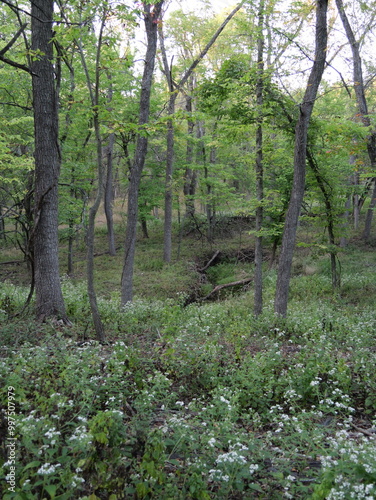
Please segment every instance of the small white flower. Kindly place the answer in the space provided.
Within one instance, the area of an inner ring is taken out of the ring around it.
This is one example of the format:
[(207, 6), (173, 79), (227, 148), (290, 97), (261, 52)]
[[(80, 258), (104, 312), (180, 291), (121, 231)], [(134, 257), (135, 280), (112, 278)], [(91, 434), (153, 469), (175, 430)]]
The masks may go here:
[(56, 468), (61, 466), (61, 464), (52, 465), (49, 463), (45, 463), (38, 469), (37, 474), (47, 475), (50, 474), (54, 473), (56, 470)]
[(214, 447), (215, 443), (216, 443), (216, 439), (212, 437), (212, 438), (209, 439), (208, 443), (210, 447)]
[(259, 465), (257, 464), (251, 464), (249, 468), (250, 473), (251, 475), (256, 471), (259, 469)]

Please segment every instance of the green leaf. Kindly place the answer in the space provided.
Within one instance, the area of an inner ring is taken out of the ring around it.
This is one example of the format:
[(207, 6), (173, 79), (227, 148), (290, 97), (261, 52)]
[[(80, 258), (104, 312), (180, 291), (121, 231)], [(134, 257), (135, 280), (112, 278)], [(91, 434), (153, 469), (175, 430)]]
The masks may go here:
[(56, 489), (57, 489), (55, 485), (47, 485), (43, 487), (48, 493), (50, 495), (51, 499), (54, 499), (56, 494)]
[(41, 462), (39, 461), (34, 461), (32, 462), (31, 462), (27, 465), (24, 467), (23, 471), (24, 471), (31, 468), (37, 467), (41, 465)]
[(253, 490), (257, 491), (261, 493), (265, 492), (264, 491), (257, 483), (251, 483), (250, 485), (249, 483), (249, 488)]

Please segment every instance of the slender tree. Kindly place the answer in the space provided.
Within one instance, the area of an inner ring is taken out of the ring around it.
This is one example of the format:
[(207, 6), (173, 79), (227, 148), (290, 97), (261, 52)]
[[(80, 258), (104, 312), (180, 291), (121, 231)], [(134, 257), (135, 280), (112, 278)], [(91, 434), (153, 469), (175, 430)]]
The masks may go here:
[(186, 158), (186, 165), (184, 177), (184, 184), (183, 193), (184, 191), (186, 209), (185, 210), (185, 217), (193, 217), (195, 214), (195, 203), (194, 198), (196, 190), (197, 180), (197, 170), (192, 169), (193, 157), (193, 135), (195, 124), (194, 120), (192, 119), (193, 107), (193, 99), (192, 95), (194, 87), (194, 75), (191, 75), (188, 84), (189, 89), (185, 96), (186, 102), (185, 108), (188, 114), (187, 125), (187, 135)]
[(104, 172), (103, 163), (102, 140), (100, 129), (99, 109), (100, 81), (100, 63), (104, 29), (107, 15), (107, 9), (104, 9), (101, 18), (99, 33), (96, 50), (95, 63), (95, 79), (94, 84), (91, 79), (85, 57), (84, 49), (81, 38), (78, 40), (79, 51), (89, 93), (92, 109), (92, 117), (95, 134), (96, 147), (97, 173), (98, 177), (96, 197), (92, 205), (89, 210), (88, 224), (86, 237), (87, 251), (87, 284), (89, 300), (92, 316), (97, 338), (101, 341), (105, 341), (104, 327), (100, 316), (94, 282), (94, 251), (95, 219), (103, 196), (104, 184)]
[(141, 86), (139, 120), (139, 133), (137, 138), (135, 155), (133, 164), (130, 171), (130, 177), (128, 193), (127, 223), (125, 239), (125, 256), (121, 282), (121, 304), (124, 305), (133, 299), (133, 275), (138, 212), (138, 199), (141, 176), (145, 161), (148, 145), (148, 138), (145, 128), (149, 121), (150, 109), (150, 100), (152, 83), (157, 45), (158, 33), (158, 29), (162, 8), (164, 2), (163, 0), (152, 5), (147, 2), (142, 2), (144, 13), (144, 21), (147, 38), (147, 48)]
[[(368, 110), (363, 74), (359, 43), (356, 39), (346, 13), (342, 0), (336, 0), (336, 5), (352, 51), (353, 59), (353, 71), (354, 87), (358, 108), (359, 115), (365, 127), (371, 128), (371, 122)], [(371, 181), (374, 185), (369, 208), (367, 212), (363, 237), (367, 240), (370, 236), (371, 226), (373, 215), (373, 211), (376, 205), (376, 177)], [(373, 128), (367, 138), (367, 149), (372, 171), (375, 171), (376, 165), (376, 130)]]
[[(163, 31), (161, 27), (160, 31), (161, 47), (164, 67), (164, 73), (167, 80), (169, 92), (168, 115), (170, 118), (174, 114), (176, 99), (179, 92), (184, 86), (200, 62), (206, 55), (224, 29), (234, 16), (241, 8), (245, 2), (244, 0), (238, 4), (226, 18), (213, 35), (204, 48), (181, 77), (178, 83), (174, 83), (172, 79), (172, 69), (168, 64), (166, 52), (164, 48), (163, 37)], [(174, 132), (172, 118), (167, 121), (167, 149), (166, 172), (165, 210), (164, 237), (164, 261), (168, 263), (171, 261), (172, 241), (172, 183), (174, 148)]]
[[(112, 257), (116, 255), (115, 237), (113, 215), (113, 203), (114, 199), (113, 192), (113, 156), (114, 152), (115, 136), (114, 132), (110, 132), (108, 139), (108, 142), (105, 148), (106, 164), (106, 179), (104, 197), (104, 206), (107, 223), (107, 233), (109, 249), (109, 253)], [(113, 94), (113, 88), (110, 74), (108, 74), (109, 82), (108, 96), (107, 101), (108, 99), (109, 112), (110, 108)]]
[(291, 273), (292, 261), (300, 212), (304, 194), (305, 184), (307, 137), (310, 120), (318, 90), (321, 81), (325, 66), (327, 43), (327, 20), (328, 0), (318, 0), (316, 10), (315, 55), (314, 62), (300, 108), (299, 116), (295, 131), (294, 168), (294, 177), (292, 190), (284, 228), (278, 271), (275, 301), (275, 313), (283, 317), (287, 314), (288, 295)]
[(255, 287), (254, 310), (256, 316), (262, 314), (263, 302), (262, 271), (263, 251), (263, 240), (260, 232), (262, 228), (263, 218), (263, 200), (264, 196), (263, 187), (263, 97), (264, 75), (264, 38), (263, 34), (264, 24), (264, 0), (260, 0), (258, 16), (258, 38), (257, 61), (256, 101), (257, 109), (256, 149), (256, 162), (255, 166), (256, 180), (256, 194), (258, 203), (256, 210), (256, 232), (257, 230), (255, 249)]

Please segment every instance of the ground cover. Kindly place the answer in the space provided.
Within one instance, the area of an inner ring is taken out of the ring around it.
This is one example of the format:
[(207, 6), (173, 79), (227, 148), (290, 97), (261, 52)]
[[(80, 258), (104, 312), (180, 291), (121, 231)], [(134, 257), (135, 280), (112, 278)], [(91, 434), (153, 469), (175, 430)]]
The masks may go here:
[[(186, 302), (191, 285), (176, 293), (176, 282), (192, 283), (202, 278), (193, 265), (199, 250), (194, 240), (185, 246), (183, 262), (174, 264), (179, 271), (171, 288), (166, 285), (156, 297), (156, 284), (151, 296), (141, 292), (133, 303), (121, 310), (117, 288), (101, 294), (99, 304), (109, 341), (102, 345), (93, 339), (84, 280), (63, 278), (64, 295), (73, 327), (56, 324), (36, 324), (28, 317), (10, 318), (22, 305), (28, 290), (7, 280), (0, 284), (1, 336), (0, 368), (2, 408), (15, 404), (15, 457), (3, 440), (1, 479), (5, 499), (187, 499), (376, 499), (376, 371), (376, 313), (373, 300), (376, 295), (376, 257), (372, 248), (351, 246), (342, 256), (342, 290), (332, 292), (326, 257), (301, 251), (295, 262), (288, 319), (275, 319), (272, 305), (276, 272), (265, 267), (265, 310), (261, 318), (252, 317), (252, 289), (231, 291), (212, 302)], [(167, 284), (172, 280), (171, 267), (160, 266), (156, 252), (154, 266), (143, 242), (149, 261), (140, 259), (137, 279), (145, 291), (151, 278)], [(231, 260), (208, 272), (210, 279), (221, 281), (242, 275), (251, 264)], [(9, 423), (2, 410), (0, 435), (9, 437)], [(9, 490), (13, 465), (16, 491)], [(215, 248), (202, 249), (206, 259)], [(103, 271), (108, 278), (108, 261)], [(207, 288), (211, 281), (198, 285)]]

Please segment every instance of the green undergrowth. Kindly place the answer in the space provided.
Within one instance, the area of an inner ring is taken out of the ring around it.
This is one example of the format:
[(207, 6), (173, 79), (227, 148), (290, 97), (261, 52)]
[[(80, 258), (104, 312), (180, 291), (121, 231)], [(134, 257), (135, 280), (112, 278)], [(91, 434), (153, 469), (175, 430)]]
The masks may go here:
[[(118, 296), (100, 300), (101, 313), (110, 334), (108, 344), (102, 345), (90, 338), (88, 328), (84, 339), (79, 327), (67, 328), (60, 325), (36, 325), (26, 320), (4, 324), (0, 368), (2, 408), (6, 408), (10, 393), (14, 395), (16, 430), (15, 491), (6, 491), (4, 499), (150, 499), (238, 499), (245, 498), (274, 499), (285, 498), (302, 499), (371, 498), (375, 495), (376, 469), (375, 437), (360, 432), (375, 427), (374, 412), (376, 405), (376, 315), (373, 308), (346, 308), (325, 300), (292, 301), (289, 317), (278, 322), (273, 316), (271, 303), (266, 305), (264, 314), (256, 320), (251, 313), (251, 292), (243, 296), (205, 305), (192, 304), (184, 308), (181, 299), (163, 301), (137, 300), (120, 311)], [(87, 315), (84, 288), (64, 281), (64, 291), (70, 315), (80, 324)], [(2, 447), (2, 485), (12, 463)], [(8, 294), (13, 301), (21, 300), (22, 292), (8, 285)], [(7, 421), (3, 418), (3, 429), (7, 431)]]
[[(333, 292), (326, 260), (306, 254), (295, 262), (287, 319), (276, 318), (272, 307), (277, 273), (264, 267), (264, 313), (258, 318), (253, 317), (253, 289), (232, 291), (212, 302), (186, 302), (198, 270), (192, 267), (193, 258), (165, 267), (158, 254), (152, 259), (146, 244), (137, 265), (136, 282), (145, 292), (137, 294), (134, 302), (121, 309), (118, 287), (107, 286), (97, 297), (108, 340), (102, 345), (95, 340), (84, 281), (63, 277), (62, 286), (71, 328), (56, 322), (37, 324), (25, 315), (14, 316), (21, 310), (29, 290), (5, 280), (0, 285), (0, 367), (1, 435), (6, 437), (0, 450), (1, 480), (4, 500), (72, 499), (91, 500), (154, 499), (158, 500), (213, 499), (376, 499), (376, 419), (376, 311), (373, 304), (376, 293), (376, 256), (370, 251), (353, 248), (342, 256), (341, 288)], [(212, 269), (206, 287), (241, 277), (247, 264), (229, 260)], [(116, 275), (110, 260), (103, 264), (105, 276)], [(158, 285), (172, 281), (172, 285), (158, 292)], [(185, 275), (186, 288), (177, 287)], [(148, 282), (153, 292), (146, 293)]]

